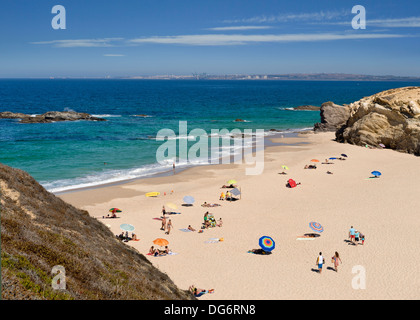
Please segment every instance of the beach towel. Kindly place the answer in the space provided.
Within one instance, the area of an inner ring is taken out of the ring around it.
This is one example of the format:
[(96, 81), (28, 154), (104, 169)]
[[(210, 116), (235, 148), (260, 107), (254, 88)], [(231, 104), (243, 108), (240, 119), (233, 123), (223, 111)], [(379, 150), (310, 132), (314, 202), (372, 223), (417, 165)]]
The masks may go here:
[(167, 214), (173, 215), (174, 214), (182, 214), (179, 212), (167, 212)]
[(296, 240), (315, 240), (315, 238), (305, 237), (301, 238), (297, 238)]
[(200, 206), (205, 207), (213, 207), (222, 206), (219, 204), (203, 204)]
[(179, 229), (180, 231), (187, 232), (191, 232), (193, 231), (186, 228), (181, 228), (183, 229)]
[(223, 238), (211, 238), (208, 240), (204, 242), (206, 243), (217, 243), (223, 241)]
[(153, 218), (153, 220), (157, 220), (162, 221), (162, 218)]

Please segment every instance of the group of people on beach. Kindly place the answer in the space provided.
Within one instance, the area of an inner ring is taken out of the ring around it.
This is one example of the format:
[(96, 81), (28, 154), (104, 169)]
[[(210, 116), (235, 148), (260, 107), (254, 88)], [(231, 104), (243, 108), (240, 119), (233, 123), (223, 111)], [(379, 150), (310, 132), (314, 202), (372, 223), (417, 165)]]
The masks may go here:
[[(322, 252), (319, 252), (319, 254), (316, 260), (316, 264), (318, 268), (317, 272), (321, 274), (322, 272), (323, 266), (325, 263), (325, 258), (323, 257)], [(334, 268), (335, 271), (338, 272), (338, 265), (342, 262), (338, 252), (337, 253), (337, 250), (331, 258), (331, 263), (333, 264)]]
[(220, 219), (216, 222), (216, 221), (213, 215), (207, 211), (204, 215), (203, 220), (204, 218), (202, 229), (206, 229), (214, 227), (222, 227), (223, 223), (222, 218), (218, 218)]
[(154, 246), (150, 246), (152, 247), (149, 250), (149, 255), (158, 256), (164, 256), (170, 253), (172, 251), (166, 245), (164, 250), (161, 250), (157, 248), (155, 250)]
[(117, 239), (118, 239), (124, 242), (127, 242), (131, 240), (135, 241), (139, 240), (137, 239), (137, 235), (134, 233), (131, 234), (131, 237), (129, 237), (129, 234), (127, 230), (125, 233), (123, 232), (120, 233), (122, 234), (116, 235)]
[(358, 245), (359, 243), (357, 242), (361, 241), (360, 245), (364, 245), (365, 237), (365, 235), (351, 226), (351, 227), (349, 230), (349, 238), (351, 242), (354, 245)]

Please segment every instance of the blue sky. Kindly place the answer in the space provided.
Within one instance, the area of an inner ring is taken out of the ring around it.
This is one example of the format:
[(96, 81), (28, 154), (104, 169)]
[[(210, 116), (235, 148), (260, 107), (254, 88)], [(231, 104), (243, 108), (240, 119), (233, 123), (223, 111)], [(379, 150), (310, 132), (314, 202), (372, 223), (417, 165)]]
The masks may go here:
[[(274, 74), (297, 73), (343, 73), (381, 75), (420, 76), (420, 2), (416, 0), (391, 1), (387, 0), (353, 1), (301, 0), (291, 1), (257, 0), (223, 0), (200, 1), (150, 0), (101, 1), (95, 0), (12, 0), (0, 0), (0, 77), (113, 77), (146, 75), (206, 73), (211, 74)], [(54, 30), (50, 24), (55, 15), (50, 11), (54, 5), (63, 5), (66, 10), (66, 29)], [(362, 5), (366, 10), (366, 29), (353, 30), (351, 22), (355, 15), (351, 12), (354, 5)]]

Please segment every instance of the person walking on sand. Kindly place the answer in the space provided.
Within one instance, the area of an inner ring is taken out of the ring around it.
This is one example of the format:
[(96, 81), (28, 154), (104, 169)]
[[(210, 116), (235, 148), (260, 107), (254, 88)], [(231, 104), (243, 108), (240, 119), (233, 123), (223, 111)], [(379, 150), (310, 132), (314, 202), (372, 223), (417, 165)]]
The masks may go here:
[(352, 225), (349, 231), (349, 237), (351, 242), (354, 243), (355, 239), (355, 235), (356, 231), (353, 227)]
[(337, 273), (338, 271), (338, 267), (339, 263), (342, 263), (340, 256), (339, 258), (339, 253), (337, 252), (335, 252), (334, 256), (332, 258), (332, 262), (334, 265), (334, 269)]
[(163, 216), (162, 221), (162, 225), (160, 229), (161, 230), (165, 231), (167, 227), (166, 224), (166, 218), (167, 217)]
[(173, 162), (173, 174), (175, 174), (175, 162)]
[(319, 252), (319, 256), (317, 258), (316, 263), (318, 267), (318, 271), (321, 275), (322, 272), (322, 268), (324, 263), (324, 257), (322, 256), (322, 252)]
[(171, 228), (173, 227), (172, 224), (171, 219), (169, 219), (169, 220), (166, 227), (167, 229), (166, 233), (164, 233), (169, 235), (170, 233)]

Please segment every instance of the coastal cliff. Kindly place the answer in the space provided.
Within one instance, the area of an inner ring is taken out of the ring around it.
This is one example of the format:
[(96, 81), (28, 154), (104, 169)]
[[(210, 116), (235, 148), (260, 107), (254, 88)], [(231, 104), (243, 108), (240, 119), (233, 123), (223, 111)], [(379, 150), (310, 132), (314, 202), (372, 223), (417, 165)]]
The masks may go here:
[(324, 104), (321, 108), (321, 123), (314, 125), (314, 131), (335, 131), (337, 142), (348, 143), (363, 146), (383, 147), (392, 149), (403, 152), (420, 155), (420, 87), (403, 87), (384, 91), (368, 97), (363, 98), (348, 105), (340, 106), (330, 102)]
[[(91, 216), (85, 211), (77, 209), (47, 191), (26, 172), (0, 164), (1, 252), (1, 266), (2, 298), (15, 300), (28, 299), (59, 299), (92, 300), (122, 299), (126, 300), (195, 299), (189, 292), (178, 288), (168, 276), (157, 269), (141, 254), (131, 247), (119, 241), (106, 226)], [(65, 271), (66, 290), (52, 289), (53, 267), (58, 265), (63, 266)]]

